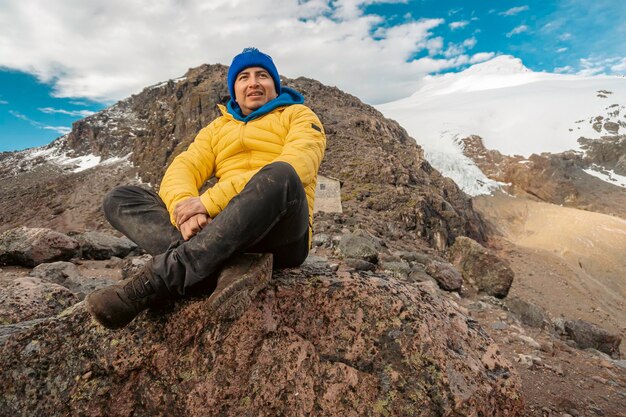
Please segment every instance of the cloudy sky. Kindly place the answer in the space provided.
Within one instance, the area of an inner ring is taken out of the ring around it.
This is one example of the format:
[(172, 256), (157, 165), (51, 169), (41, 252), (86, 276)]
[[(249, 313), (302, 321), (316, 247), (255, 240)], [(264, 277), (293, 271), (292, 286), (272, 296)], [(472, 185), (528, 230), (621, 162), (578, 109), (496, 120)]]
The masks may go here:
[(419, 88), (420, 80), (426, 75), (460, 70), (505, 53), (519, 58), (532, 70), (590, 75), (609, 74), (626, 74), (626, 9), (623, 0), (407, 0), (403, 1), (385, 0), (109, 0), (105, 3), (80, 0), (1, 0), (0, 8), (0, 151), (19, 149), (44, 144), (69, 131), (72, 122), (156, 83), (183, 75), (187, 69), (205, 63), (229, 64), (233, 56), (248, 46), (256, 46), (273, 57), (281, 74), (290, 77), (307, 76), (338, 87), (373, 105), (405, 97)]

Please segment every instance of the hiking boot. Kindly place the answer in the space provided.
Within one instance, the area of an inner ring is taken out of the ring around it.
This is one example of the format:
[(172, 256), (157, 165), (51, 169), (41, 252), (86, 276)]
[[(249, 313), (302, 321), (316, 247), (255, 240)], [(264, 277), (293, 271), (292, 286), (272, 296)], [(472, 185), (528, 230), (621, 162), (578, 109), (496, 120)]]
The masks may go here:
[(272, 254), (245, 254), (232, 257), (222, 269), (217, 279), (216, 288), (208, 299), (209, 309), (215, 312), (219, 318), (236, 319), (246, 310), (258, 292), (266, 286), (272, 274), (273, 259)]
[(119, 329), (124, 327), (130, 323), (139, 313), (155, 304), (163, 297), (158, 294), (150, 279), (152, 275), (145, 266), (142, 270), (133, 277), (123, 281), (118, 284), (97, 290), (88, 295), (85, 300), (87, 309), (93, 318), (106, 328), (113, 329)]

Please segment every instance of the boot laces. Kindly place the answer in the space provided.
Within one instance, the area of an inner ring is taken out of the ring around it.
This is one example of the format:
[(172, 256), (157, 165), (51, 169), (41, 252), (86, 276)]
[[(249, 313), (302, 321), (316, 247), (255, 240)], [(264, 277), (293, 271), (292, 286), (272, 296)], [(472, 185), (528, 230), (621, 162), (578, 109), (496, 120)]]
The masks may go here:
[(152, 294), (154, 290), (148, 276), (145, 274), (141, 274), (129, 281), (124, 287), (124, 291), (130, 300), (135, 300), (146, 297)]

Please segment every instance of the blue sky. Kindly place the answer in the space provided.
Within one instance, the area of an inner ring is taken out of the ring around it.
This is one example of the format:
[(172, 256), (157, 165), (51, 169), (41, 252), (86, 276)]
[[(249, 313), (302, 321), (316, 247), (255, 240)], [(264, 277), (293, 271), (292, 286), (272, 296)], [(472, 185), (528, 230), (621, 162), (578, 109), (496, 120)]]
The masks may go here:
[(4, 0), (0, 5), (0, 111), (0, 152), (43, 145), (69, 131), (72, 122), (156, 83), (181, 76), (190, 68), (205, 63), (229, 63), (233, 55), (246, 46), (256, 46), (273, 56), (280, 72), (288, 77), (307, 76), (338, 87), (374, 105), (408, 96), (418, 89), (422, 78), (429, 74), (463, 70), (469, 66), (503, 54), (517, 56), (530, 70), (588, 75), (626, 75), (626, 7), (622, 0), (544, 0), (522, 1), (496, 0), (334, 0), (262, 0), (248, 1), (226, 0), (152, 0), (93, 2), (78, 0)]

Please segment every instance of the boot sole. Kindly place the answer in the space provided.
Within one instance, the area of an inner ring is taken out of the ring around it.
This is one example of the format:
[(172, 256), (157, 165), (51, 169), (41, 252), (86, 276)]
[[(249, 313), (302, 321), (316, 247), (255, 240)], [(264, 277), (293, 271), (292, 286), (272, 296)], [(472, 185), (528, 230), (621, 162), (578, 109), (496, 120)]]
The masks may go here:
[(235, 274), (241, 276), (228, 286), (222, 289), (218, 293), (214, 292), (208, 299), (209, 309), (214, 312), (218, 318), (230, 320), (234, 320), (240, 317), (246, 310), (251, 305), (252, 301), (261, 290), (266, 287), (272, 275), (273, 258), (271, 254), (244, 254), (237, 257), (227, 263), (220, 274), (218, 280), (226, 274)]

